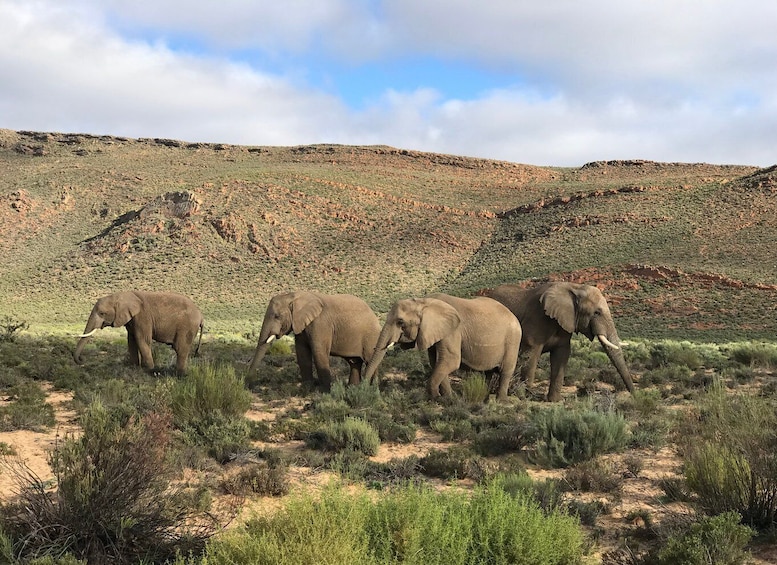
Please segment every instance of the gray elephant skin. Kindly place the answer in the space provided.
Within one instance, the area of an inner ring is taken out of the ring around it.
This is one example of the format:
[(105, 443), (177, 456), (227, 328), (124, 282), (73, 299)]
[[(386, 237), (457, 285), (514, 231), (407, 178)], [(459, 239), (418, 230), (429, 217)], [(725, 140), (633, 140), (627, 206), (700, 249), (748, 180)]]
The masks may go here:
[(314, 384), (313, 366), (315, 366), (319, 384), (323, 390), (329, 390), (332, 383), (330, 356), (346, 359), (350, 367), (349, 384), (360, 383), (363, 364), (371, 358), (381, 328), (379, 320), (368, 304), (358, 297), (347, 294), (335, 294), (331, 295), (305, 291), (294, 291), (276, 295), (269, 301), (260, 332), (258, 343), (248, 371), (253, 371), (265, 355), (273, 340), (292, 332), (295, 337), (295, 351), (303, 382)]
[(133, 365), (140, 365), (149, 370), (155, 369), (151, 345), (152, 341), (171, 345), (176, 353), (176, 369), (180, 374), (185, 371), (189, 354), (195, 338), (199, 330), (199, 339), (195, 353), (199, 350), (202, 337), (203, 319), (201, 311), (191, 299), (180, 294), (169, 292), (124, 291), (105, 296), (97, 300), (88, 319), (84, 332), (80, 337), (74, 353), (74, 361), (80, 364), (82, 351), (89, 339), (97, 330), (107, 327), (125, 327), (127, 331), (129, 362)]
[(488, 296), (506, 305), (520, 321), (523, 332), (520, 354), (528, 356), (522, 367), (522, 378), (529, 387), (533, 384), (538, 360), (542, 353), (550, 352), (550, 381), (547, 396), (548, 402), (561, 400), (561, 391), (564, 381), (564, 375), (570, 355), (572, 333), (579, 332), (590, 339), (598, 338), (608, 356), (620, 375), (628, 391), (633, 393), (634, 385), (620, 346), (620, 342), (608, 304), (601, 291), (594, 286), (565, 282), (550, 282), (531, 288), (524, 288), (515, 284), (504, 284), (482, 292), (483, 296)]
[(510, 381), (516, 366), (521, 340), (521, 327), (514, 315), (504, 306), (491, 298), (481, 297), (466, 299), (443, 294), (433, 294), (423, 298), (410, 298), (397, 301), (388, 313), (373, 356), (367, 367), (365, 379), (372, 379), (388, 348), (395, 342), (405, 349), (415, 347), (420, 350), (427, 350), (432, 370), (428, 385), (429, 394), (434, 398), (452, 393), (449, 375), (462, 366), (491, 375), (500, 372), (498, 399), (503, 401), (507, 398)]

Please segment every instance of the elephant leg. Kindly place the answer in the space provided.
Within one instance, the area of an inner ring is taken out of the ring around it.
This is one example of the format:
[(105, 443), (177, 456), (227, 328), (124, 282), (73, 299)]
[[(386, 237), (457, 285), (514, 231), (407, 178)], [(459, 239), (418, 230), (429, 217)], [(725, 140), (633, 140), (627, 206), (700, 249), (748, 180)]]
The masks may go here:
[(180, 374), (184, 374), (186, 369), (187, 362), (191, 346), (191, 341), (186, 339), (177, 339), (173, 346), (173, 348), (176, 353), (176, 371)]
[(540, 357), (543, 351), (543, 347), (541, 344), (532, 347), (529, 351), (528, 355), (523, 364), (521, 374), (521, 378), (526, 384), (527, 388), (532, 387), (536, 374), (537, 365)]
[(350, 368), (349, 379), (349, 385), (359, 385), (361, 378), (361, 372), (363, 364), (363, 359), (356, 357), (350, 357), (345, 359), (348, 363)]
[(507, 401), (509, 388), (517, 363), (517, 359), (509, 355), (506, 355), (502, 363), (500, 370), (500, 383), (497, 396), (497, 400), (502, 402)]
[(561, 400), (561, 389), (564, 383), (565, 370), (571, 353), (571, 344), (565, 344), (554, 348), (550, 353), (550, 382), (547, 400), (553, 402)]
[(142, 366), (148, 370), (153, 370), (155, 366), (152, 353), (151, 340), (137, 339), (137, 343), (140, 354)]
[(321, 388), (326, 392), (330, 391), (333, 380), (330, 365), (330, 357), (328, 352), (323, 352), (317, 349), (313, 349), (313, 360), (315, 365), (318, 378)]
[(300, 334), (295, 339), (295, 349), (297, 360), (303, 383), (312, 384), (314, 379), (313, 376), (313, 367), (312, 352), (308, 340), (306, 339)]
[[(461, 354), (460, 349), (446, 348), (438, 344), (429, 349), (430, 363), (434, 354), (434, 362), (431, 375), (429, 382), (429, 393), (432, 398), (436, 398), (440, 396), (442, 388), (442, 394), (447, 396), (452, 394), (452, 390), (449, 375), (459, 367), (461, 363)], [(432, 349), (439, 349), (433, 353), (431, 353)]]
[(128, 360), (130, 365), (135, 366), (140, 366), (140, 355), (137, 341), (133, 332), (128, 332), (127, 338), (128, 340)]

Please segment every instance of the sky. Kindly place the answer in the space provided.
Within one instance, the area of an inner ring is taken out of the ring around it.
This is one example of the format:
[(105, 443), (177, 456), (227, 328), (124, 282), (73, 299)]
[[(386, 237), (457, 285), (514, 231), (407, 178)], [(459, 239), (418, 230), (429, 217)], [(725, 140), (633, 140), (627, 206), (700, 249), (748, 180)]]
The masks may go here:
[(576, 167), (595, 160), (625, 159), (767, 166), (777, 164), (777, 2), (771, 0), (21, 0), (0, 0), (0, 128), (133, 137), (159, 137), (195, 142), (288, 146), (322, 143), (377, 145), (549, 166)]

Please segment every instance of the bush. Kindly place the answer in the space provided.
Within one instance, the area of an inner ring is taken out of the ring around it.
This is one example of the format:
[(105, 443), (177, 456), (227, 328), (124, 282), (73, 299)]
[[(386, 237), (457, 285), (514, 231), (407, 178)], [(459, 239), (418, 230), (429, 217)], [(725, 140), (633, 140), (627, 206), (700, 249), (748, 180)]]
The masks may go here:
[(281, 496), (289, 493), (288, 467), (282, 463), (274, 465), (267, 461), (258, 461), (242, 466), (238, 472), (222, 481), (222, 489), (229, 494), (244, 496), (250, 493), (266, 496)]
[(753, 531), (749, 528), (740, 524), (740, 516), (734, 511), (711, 517), (705, 517), (693, 524), (687, 531), (671, 536), (658, 554), (658, 565), (705, 565), (713, 563), (717, 565), (738, 565), (744, 563), (748, 555), (743, 549), (753, 536)]
[(30, 327), (27, 323), (6, 315), (0, 321), (0, 342), (14, 342), (17, 337), (17, 332), (26, 330)]
[(554, 467), (563, 467), (589, 460), (599, 455), (625, 449), (629, 439), (625, 419), (613, 411), (600, 412), (589, 408), (570, 409), (563, 406), (554, 406), (550, 408), (536, 409), (530, 413), (530, 420), (536, 430), (533, 456)]
[(481, 404), (489, 399), (489, 384), (482, 374), (474, 374), (461, 381), (462, 397), (466, 402), (472, 404)]
[(431, 449), (420, 461), (420, 469), (426, 476), (448, 479), (458, 479), (469, 478), (478, 481), (496, 474), (496, 465), (471, 452), (467, 447), (455, 446), (447, 450)]
[(685, 457), (684, 472), (688, 488), (697, 495), (701, 505), (709, 514), (718, 514), (728, 511), (736, 511), (741, 515), (744, 522), (759, 528), (770, 528), (777, 522), (777, 423), (774, 401), (764, 398), (744, 396), (729, 397), (722, 389), (709, 392), (701, 403), (701, 414), (684, 445)]
[(365, 381), (355, 385), (348, 386), (338, 381), (332, 384), (330, 395), (333, 399), (345, 402), (351, 408), (358, 409), (369, 408), (381, 404), (381, 393), (377, 386)]
[(768, 369), (777, 366), (777, 348), (774, 344), (760, 343), (737, 343), (727, 347), (727, 352), (730, 359), (735, 362), (746, 366), (762, 368)]
[(327, 423), (323, 428), (310, 434), (306, 440), (307, 446), (317, 449), (332, 451), (353, 450), (370, 456), (376, 454), (381, 441), (376, 430), (367, 421), (357, 418), (348, 417), (344, 421)]
[(234, 367), (230, 365), (215, 365), (207, 363), (197, 363), (192, 365), (186, 375), (173, 385), (171, 393), (171, 405), (176, 422), (193, 422), (207, 418), (216, 411), (226, 416), (242, 417), (250, 407), (253, 399), (251, 392), (246, 389), (243, 378), (236, 375)]
[(509, 473), (498, 476), (498, 483), (504, 491), (515, 497), (529, 497), (535, 501), (544, 512), (551, 513), (559, 511), (562, 507), (563, 491), (558, 480), (552, 479), (546, 479), (542, 481), (536, 481), (529, 476), (527, 472), (524, 471), (516, 473)]
[(364, 494), (349, 494), (337, 487), (329, 487), (318, 497), (295, 495), (280, 512), (252, 520), (240, 531), (226, 534), (210, 543), (205, 558), (210, 563), (300, 564), (337, 563), (371, 564), (398, 563), (433, 565), (500, 563), (549, 565), (579, 563), (582, 557), (583, 537), (575, 519), (560, 513), (545, 514), (531, 501), (521, 496), (512, 497), (495, 481), (477, 488), (472, 495), (459, 491), (437, 492), (426, 486), (405, 486), (394, 489), (373, 501)]
[(174, 557), (177, 552), (200, 550), (206, 540), (214, 531), (213, 524), (200, 521), (184, 491), (171, 488), (172, 471), (166, 460), (170, 436), (170, 418), (164, 415), (150, 414), (125, 420), (113, 417), (99, 402), (88, 407), (81, 420), (83, 432), (80, 438), (68, 437), (51, 453), (49, 461), (57, 478), (58, 489), (53, 497), (46, 491), (44, 483), (29, 470), (20, 470), (17, 477), (22, 488), (19, 501), (3, 508), (2, 529), (9, 533), (18, 556), (25, 559), (43, 556), (55, 550), (59, 556), (68, 553), (90, 562), (135, 563), (142, 559), (163, 561)]
[(675, 365), (684, 366), (691, 370), (695, 370), (699, 368), (704, 364), (701, 356), (694, 346), (688, 342), (660, 342), (652, 345), (650, 353), (651, 355), (651, 363), (654, 368), (671, 366)]
[(249, 408), (253, 398), (251, 392), (246, 389), (242, 378), (237, 376), (232, 366), (215, 366), (211, 364), (194, 364), (182, 379), (173, 384), (170, 395), (175, 424), (183, 433), (185, 442), (191, 445), (202, 446), (210, 456), (223, 464), (234, 454), (248, 447), (251, 429), (244, 415)]
[(249, 448), (251, 429), (248, 421), (244, 418), (224, 415), (216, 410), (210, 414), (194, 421), (179, 424), (184, 443), (188, 445), (204, 449), (208, 456), (223, 464), (230, 460), (235, 455)]
[(573, 490), (585, 492), (600, 492), (611, 493), (619, 495), (623, 487), (623, 479), (615, 470), (613, 464), (598, 458), (592, 460), (582, 462), (577, 465), (566, 470), (564, 476), (565, 480)]

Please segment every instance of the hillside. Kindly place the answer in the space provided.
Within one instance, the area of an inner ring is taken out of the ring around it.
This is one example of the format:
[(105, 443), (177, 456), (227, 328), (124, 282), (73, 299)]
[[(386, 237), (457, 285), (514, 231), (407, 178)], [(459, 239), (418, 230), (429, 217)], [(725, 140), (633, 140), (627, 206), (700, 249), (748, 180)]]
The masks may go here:
[(395, 298), (441, 290), (465, 296), (504, 281), (564, 278), (599, 284), (609, 296), (622, 336), (667, 337), (712, 340), (773, 337), (777, 331), (777, 269), (773, 251), (777, 245), (777, 168), (629, 161), (600, 161), (577, 168), (552, 168), (371, 146), (250, 147), (165, 140), (0, 130), (0, 315), (29, 321), (32, 331), (79, 331), (96, 297), (124, 288), (171, 289), (190, 295), (203, 307), (210, 331), (240, 334), (257, 329), (268, 298), (281, 290), (297, 288), (357, 294), (384, 312)]

